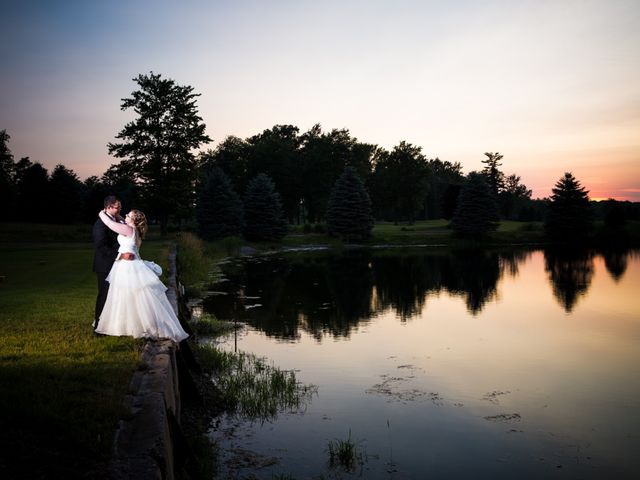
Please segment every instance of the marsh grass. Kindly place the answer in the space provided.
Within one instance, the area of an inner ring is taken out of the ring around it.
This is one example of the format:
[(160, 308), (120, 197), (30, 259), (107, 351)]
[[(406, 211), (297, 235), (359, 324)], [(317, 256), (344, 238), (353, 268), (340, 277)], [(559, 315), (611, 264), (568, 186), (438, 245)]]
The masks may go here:
[(250, 420), (267, 421), (273, 419), (282, 411), (296, 412), (304, 408), (311, 400), (317, 390), (316, 386), (300, 384), (293, 371), (283, 370), (252, 354), (243, 352), (236, 353), (220, 351), (210, 345), (199, 345), (197, 350), (200, 363), (211, 372), (213, 381), (223, 396), (223, 402), (227, 412)]
[(212, 314), (206, 313), (197, 318), (192, 318), (189, 324), (196, 335), (201, 336), (218, 337), (227, 333), (231, 332), (239, 326), (233, 322), (219, 320)]
[[(5, 278), (0, 284), (0, 417), (2, 456), (0, 470), (6, 478), (105, 478), (117, 421), (126, 414), (122, 402), (139, 359), (142, 342), (130, 338), (108, 337), (94, 338), (91, 325), (97, 288), (95, 274), (91, 271), (93, 248), (91, 244), (27, 244), (13, 247), (3, 245), (0, 249), (0, 275)], [(143, 257), (157, 262), (166, 269), (168, 245), (158, 242), (145, 242), (142, 248)]]
[(351, 430), (349, 430), (349, 434), (347, 440), (337, 439), (328, 442), (327, 450), (329, 455), (329, 466), (333, 468), (339, 467), (345, 469), (346, 471), (353, 472), (358, 466), (361, 467), (366, 463), (366, 453), (363, 448), (358, 444), (362, 442), (356, 442), (351, 439)]

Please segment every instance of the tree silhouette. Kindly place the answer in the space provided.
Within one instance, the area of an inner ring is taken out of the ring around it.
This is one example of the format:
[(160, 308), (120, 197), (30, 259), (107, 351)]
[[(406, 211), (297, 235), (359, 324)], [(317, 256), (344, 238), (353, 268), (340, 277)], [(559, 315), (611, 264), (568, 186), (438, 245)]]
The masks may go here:
[(215, 168), (210, 173), (199, 193), (196, 208), (196, 217), (199, 235), (204, 239), (209, 240), (241, 234), (243, 222), (242, 215), (242, 203), (240, 198), (234, 190), (230, 180), (221, 169)]
[(0, 204), (3, 205), (3, 209), (6, 213), (0, 220), (5, 221), (10, 220), (15, 213), (17, 194), (15, 186), (15, 167), (14, 158), (8, 145), (10, 137), (6, 130), (0, 130)]
[(477, 237), (482, 236), (497, 229), (498, 223), (498, 209), (496, 199), (485, 180), (485, 178), (482, 174), (475, 172), (471, 172), (459, 195), (456, 211), (451, 222), (451, 228), (457, 233), (463, 236)]
[(532, 191), (522, 184), (519, 176), (513, 174), (504, 178), (503, 186), (498, 195), (498, 199), (503, 217), (511, 220), (515, 215), (515, 213), (522, 209), (523, 206), (528, 203), (532, 195)]
[(484, 154), (487, 158), (481, 162), (486, 164), (481, 173), (487, 178), (487, 182), (491, 190), (496, 197), (497, 198), (504, 185), (504, 175), (499, 168), (501, 165), (500, 160), (504, 157), (498, 152), (493, 153), (491, 152), (485, 152)]
[[(59, 164), (55, 166), (49, 180), (49, 191), (56, 202), (56, 206), (55, 210), (57, 214), (55, 218), (49, 218), (54, 223), (70, 224), (80, 221), (83, 215), (83, 184), (72, 170), (68, 169), (63, 164)], [(94, 213), (94, 217), (97, 215), (98, 209)]]
[(197, 114), (196, 99), (200, 94), (193, 93), (193, 87), (177, 85), (174, 80), (166, 79), (152, 72), (148, 75), (140, 75), (133, 80), (138, 84), (139, 90), (133, 92), (131, 98), (122, 99), (121, 110), (133, 109), (137, 115), (136, 119), (126, 124), (116, 138), (123, 139), (123, 143), (108, 143), (109, 153), (119, 158), (125, 158), (118, 167), (124, 174), (129, 175), (141, 186), (149, 211), (160, 219), (161, 232), (166, 233), (169, 217), (191, 209), (193, 201), (193, 187), (196, 171), (196, 162), (190, 151), (211, 140), (205, 133), (205, 125)]
[(444, 218), (451, 219), (455, 211), (458, 195), (465, 178), (462, 173), (462, 165), (458, 162), (453, 163), (436, 158), (430, 159), (427, 163), (428, 175), (427, 173), (428, 182), (427, 195), (425, 201), (425, 218), (430, 219)]
[(204, 182), (209, 172), (214, 168), (218, 168), (222, 170), (232, 183), (233, 187), (236, 192), (241, 192), (245, 191), (249, 179), (247, 176), (247, 165), (248, 151), (250, 147), (248, 143), (240, 138), (235, 136), (228, 136), (214, 149), (203, 152), (198, 155), (198, 169), (202, 176), (201, 181)]
[(383, 151), (379, 154), (373, 176), (373, 183), (372, 188), (376, 197), (376, 211), (384, 218), (388, 218), (396, 222), (403, 220), (413, 222), (419, 215), (424, 206), (425, 199), (428, 189), (428, 170), (426, 158), (421, 152), (421, 147), (415, 146), (407, 142), (403, 141), (390, 152)]
[(604, 224), (607, 230), (618, 232), (626, 227), (627, 221), (627, 216), (623, 205), (619, 202), (613, 199), (608, 199), (605, 204)]
[(556, 184), (552, 191), (551, 200), (545, 224), (545, 232), (553, 240), (562, 242), (577, 241), (583, 240), (590, 231), (592, 224), (592, 214), (587, 191), (581, 186), (579, 181), (568, 171)]
[(33, 163), (25, 156), (17, 165), (16, 181), (18, 190), (18, 210), (19, 214), (18, 218), (20, 221), (37, 222), (47, 222), (50, 218), (49, 212), (51, 205), (51, 199), (49, 193), (49, 181), (48, 171), (38, 162)]
[(243, 231), (245, 237), (249, 240), (277, 240), (285, 236), (287, 231), (287, 224), (284, 218), (281, 199), (275, 188), (273, 181), (265, 174), (259, 174), (249, 182), (244, 199), (244, 215), (245, 225)]
[(368, 238), (373, 227), (373, 219), (371, 215), (371, 202), (364, 185), (353, 167), (347, 167), (335, 184), (328, 202), (327, 217), (327, 227), (330, 235), (335, 235), (348, 241), (361, 240)]
[(298, 136), (299, 128), (291, 125), (276, 125), (272, 129), (268, 129), (259, 134), (247, 139), (249, 146), (247, 153), (247, 176), (252, 178), (261, 173), (268, 175), (280, 195), (282, 205), (285, 216), (292, 223), (298, 219), (300, 201), (303, 195), (302, 188), (301, 138)]

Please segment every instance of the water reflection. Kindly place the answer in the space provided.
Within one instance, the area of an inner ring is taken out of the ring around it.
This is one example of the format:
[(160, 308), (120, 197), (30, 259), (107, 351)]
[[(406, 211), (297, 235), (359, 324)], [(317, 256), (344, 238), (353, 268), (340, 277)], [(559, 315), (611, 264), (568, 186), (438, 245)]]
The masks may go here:
[(627, 268), (629, 252), (623, 249), (615, 249), (611, 248), (604, 251), (603, 255), (606, 268), (616, 282), (620, 281)]
[(545, 269), (548, 273), (553, 289), (553, 293), (556, 298), (564, 308), (567, 313), (571, 312), (579, 298), (586, 293), (592, 281), (594, 270), (593, 260), (594, 254), (590, 251), (571, 250), (561, 249), (549, 249), (544, 252), (545, 264)]
[[(396, 250), (376, 251), (362, 249), (343, 252), (310, 252), (249, 259), (223, 266), (229, 282), (223, 284), (232, 295), (212, 297), (205, 302), (205, 308), (223, 319), (236, 319), (248, 322), (268, 335), (285, 340), (299, 339), (302, 331), (308, 332), (319, 341), (327, 334), (336, 337), (347, 337), (364, 322), (391, 309), (403, 323), (421, 315), (430, 297), (445, 293), (463, 299), (469, 314), (478, 315), (488, 303), (499, 298), (498, 287), (503, 276), (518, 277), (520, 267), (532, 254), (531, 250), (486, 251), (406, 250), (400, 253)], [(594, 258), (601, 254), (609, 274), (618, 282), (626, 271), (629, 252), (625, 250), (591, 251), (549, 249), (544, 252), (545, 271), (554, 297), (567, 313), (572, 312), (578, 302), (588, 291), (594, 275)]]

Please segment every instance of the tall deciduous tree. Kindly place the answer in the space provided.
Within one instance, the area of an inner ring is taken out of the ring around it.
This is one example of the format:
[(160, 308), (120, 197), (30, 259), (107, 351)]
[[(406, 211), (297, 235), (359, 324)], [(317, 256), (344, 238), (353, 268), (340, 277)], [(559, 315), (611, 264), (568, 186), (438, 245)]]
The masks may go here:
[(17, 192), (15, 186), (15, 165), (12, 153), (8, 145), (10, 137), (5, 129), (0, 132), (0, 203), (7, 214), (3, 215), (0, 221), (10, 220), (15, 211)]
[(27, 156), (20, 160), (16, 166), (17, 173), (16, 180), (18, 191), (18, 209), (20, 221), (39, 222), (48, 222), (51, 218), (51, 197), (49, 193), (49, 178), (48, 171), (38, 162), (32, 163)]
[(592, 226), (592, 213), (589, 201), (588, 193), (572, 173), (566, 172), (562, 178), (556, 183), (553, 189), (545, 224), (545, 233), (554, 240), (564, 242), (583, 240), (590, 231)]
[(287, 231), (287, 225), (284, 218), (281, 199), (279, 194), (276, 190), (273, 181), (264, 173), (258, 175), (249, 182), (244, 199), (244, 217), (245, 225), (243, 231), (245, 237), (249, 240), (277, 240), (285, 236)]
[(336, 182), (328, 202), (327, 219), (327, 226), (329, 234), (338, 236), (348, 241), (357, 240), (363, 240), (369, 237), (373, 226), (373, 221), (370, 198), (362, 181), (359, 177), (354, 167), (347, 167)]
[(503, 217), (507, 219), (513, 219), (517, 211), (521, 209), (530, 199), (533, 192), (525, 186), (520, 180), (520, 177), (515, 174), (513, 174), (505, 177), (502, 189), (498, 196), (499, 202)]
[(240, 138), (235, 136), (228, 136), (214, 149), (209, 149), (198, 156), (198, 160), (199, 164), (198, 168), (203, 177), (200, 181), (205, 182), (208, 174), (212, 169), (217, 168), (221, 169), (230, 180), (236, 192), (244, 192), (246, 188), (249, 178), (247, 178), (247, 160), (249, 144)]
[(177, 85), (174, 80), (162, 78), (152, 72), (148, 75), (140, 75), (134, 79), (139, 87), (130, 98), (122, 99), (121, 110), (133, 109), (138, 117), (126, 125), (116, 138), (123, 140), (123, 143), (108, 143), (109, 154), (125, 159), (117, 168), (129, 175), (142, 187), (146, 208), (160, 220), (161, 231), (166, 234), (169, 217), (182, 214), (190, 210), (194, 200), (193, 193), (196, 171), (196, 162), (191, 150), (212, 140), (205, 134), (205, 125), (198, 113), (195, 101), (200, 94), (193, 93), (193, 87)]
[(451, 219), (454, 213), (458, 195), (465, 178), (462, 172), (462, 165), (458, 162), (453, 163), (436, 158), (430, 159), (427, 163), (429, 188), (425, 200), (425, 218), (430, 219), (442, 218)]
[(268, 175), (273, 182), (282, 199), (283, 208), (286, 218), (292, 223), (299, 219), (299, 207), (302, 196), (302, 155), (300, 150), (301, 140), (298, 134), (299, 128), (291, 125), (276, 125), (272, 129), (268, 129), (248, 139), (249, 146), (248, 153), (247, 172), (250, 179), (261, 173)]
[(458, 202), (456, 210), (451, 222), (451, 228), (456, 232), (464, 236), (479, 237), (497, 229), (499, 219), (497, 201), (485, 179), (485, 175), (475, 172), (471, 172), (468, 176), (466, 182), (462, 188), (458, 198)]
[(242, 232), (243, 220), (242, 203), (238, 195), (233, 188), (230, 180), (220, 168), (214, 168), (210, 172), (199, 193), (196, 205), (196, 217), (199, 235), (207, 241), (234, 235), (238, 235)]
[[(49, 220), (53, 223), (69, 224), (81, 221), (83, 216), (83, 184), (79, 179), (73, 170), (67, 169), (62, 163), (55, 166), (49, 180), (49, 191), (56, 203), (56, 207), (53, 211), (55, 216)], [(98, 209), (93, 213), (97, 215)]]
[(389, 218), (396, 222), (403, 220), (412, 222), (416, 219), (423, 208), (428, 189), (428, 171), (426, 157), (420, 152), (422, 148), (403, 141), (390, 152), (381, 154), (377, 160), (372, 181), (376, 212), (383, 218)]

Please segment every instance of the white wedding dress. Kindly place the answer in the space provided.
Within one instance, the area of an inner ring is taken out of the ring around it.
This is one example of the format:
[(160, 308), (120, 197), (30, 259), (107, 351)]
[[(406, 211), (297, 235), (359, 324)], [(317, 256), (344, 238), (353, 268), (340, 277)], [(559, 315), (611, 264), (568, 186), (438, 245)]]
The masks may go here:
[(140, 258), (135, 229), (132, 237), (118, 235), (119, 253), (134, 253), (135, 260), (116, 260), (106, 280), (110, 283), (106, 301), (95, 332), (112, 336), (130, 336), (156, 339), (167, 338), (179, 342), (189, 336), (182, 328), (166, 295), (166, 287), (147, 263)]

